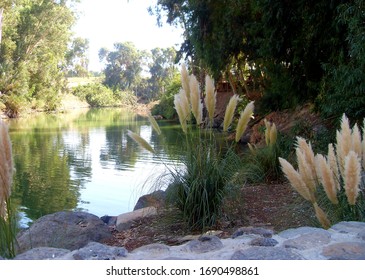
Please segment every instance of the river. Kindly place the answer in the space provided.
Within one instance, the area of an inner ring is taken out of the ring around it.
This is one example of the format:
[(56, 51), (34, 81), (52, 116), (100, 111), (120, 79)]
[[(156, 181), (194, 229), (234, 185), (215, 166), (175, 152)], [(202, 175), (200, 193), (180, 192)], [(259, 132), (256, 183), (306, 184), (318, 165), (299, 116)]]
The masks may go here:
[[(156, 134), (146, 118), (127, 110), (115, 109), (93, 109), (77, 110), (62, 114), (39, 114), (30, 117), (10, 120), (9, 125), (10, 135), (13, 147), (13, 156), (16, 169), (12, 193), (13, 203), (17, 208), (20, 218), (20, 227), (26, 227), (34, 220), (44, 215), (64, 210), (83, 210), (98, 216), (109, 215), (116, 215), (133, 210), (135, 204), (141, 195), (148, 193), (157, 188), (165, 188), (169, 182), (158, 181), (159, 177), (166, 172), (166, 166), (179, 166), (179, 159), (183, 154), (181, 147), (182, 132), (178, 124), (166, 121), (159, 122), (162, 132), (161, 136)], [(150, 143), (156, 151), (156, 156), (140, 147), (127, 136), (128, 129), (137, 133)]]

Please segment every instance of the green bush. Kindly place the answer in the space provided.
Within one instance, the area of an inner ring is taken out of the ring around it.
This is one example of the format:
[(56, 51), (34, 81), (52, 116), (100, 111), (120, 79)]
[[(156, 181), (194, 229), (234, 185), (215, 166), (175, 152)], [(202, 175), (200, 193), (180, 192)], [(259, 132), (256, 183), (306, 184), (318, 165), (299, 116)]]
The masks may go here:
[(95, 107), (102, 107), (111, 106), (115, 105), (115, 99), (112, 90), (98, 83), (83, 85), (82, 85), (75, 87), (77, 88), (73, 89), (73, 94), (78, 97), (82, 100), (85, 100), (90, 106)]

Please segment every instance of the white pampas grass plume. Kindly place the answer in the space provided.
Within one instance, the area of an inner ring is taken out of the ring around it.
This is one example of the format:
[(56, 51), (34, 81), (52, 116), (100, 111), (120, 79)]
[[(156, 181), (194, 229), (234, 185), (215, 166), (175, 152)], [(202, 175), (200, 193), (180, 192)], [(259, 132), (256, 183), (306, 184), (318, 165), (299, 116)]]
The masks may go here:
[(268, 119), (264, 119), (265, 129), (265, 141), (267, 146), (269, 145), (270, 139), (270, 133), (271, 125), (269, 121), (266, 120)]
[(214, 80), (208, 75), (207, 74), (205, 81), (205, 93), (206, 91), (205, 98), (205, 104), (208, 112), (208, 116), (211, 123), (211, 125), (214, 117), (216, 102), (216, 94), (214, 84)]
[(305, 199), (312, 202), (313, 203), (315, 202), (315, 198), (314, 195), (306, 185), (301, 176), (293, 167), (288, 161), (280, 157), (279, 156), (279, 161), (281, 165), (282, 170), (288, 180), (295, 190)]
[(277, 140), (277, 129), (275, 123), (272, 123), (270, 130), (269, 139), (269, 144), (271, 145), (275, 145)]
[(361, 159), (362, 153), (361, 135), (359, 128), (357, 124), (355, 124), (352, 130), (352, 149)]
[(174, 101), (175, 109), (177, 112), (179, 118), (180, 124), (182, 128), (184, 133), (187, 133), (187, 121), (190, 116), (190, 108), (188, 100), (185, 92), (182, 88), (179, 93), (174, 96)]
[(336, 148), (338, 158), (339, 166), (340, 171), (342, 176), (344, 176), (344, 170), (345, 158), (352, 149), (352, 133), (350, 128), (348, 119), (344, 113), (341, 120), (341, 127), (340, 131), (336, 131), (336, 139), (337, 143)]
[(231, 124), (233, 120), (234, 114), (237, 104), (240, 100), (239, 96), (235, 94), (230, 99), (228, 104), (226, 108), (224, 120), (223, 125), (223, 131), (226, 132)]
[(127, 134), (128, 136), (138, 144), (145, 149), (151, 152), (151, 153), (155, 153), (155, 152), (151, 145), (144, 139), (137, 134), (129, 130), (128, 129)]
[(333, 173), (335, 185), (337, 190), (340, 190), (341, 186), (340, 185), (340, 176), (339, 172), (337, 159), (335, 153), (334, 148), (332, 143), (331, 142), (328, 146), (328, 162)]
[(4, 216), (6, 212), (6, 201), (10, 198), (11, 192), (11, 187), (13, 180), (13, 174), (14, 168), (12, 156), (12, 146), (8, 130), (8, 126), (0, 118), (0, 205), (1, 211), (0, 215)]
[(202, 122), (202, 113), (203, 107), (200, 96), (199, 84), (195, 76), (191, 76), (189, 84), (190, 84), (190, 93), (191, 109), (194, 116), (196, 120), (197, 125), (200, 125)]
[(311, 169), (314, 176), (314, 179), (317, 180), (316, 172), (315, 167), (315, 158), (314, 153), (311, 146), (311, 142), (307, 143), (305, 139), (301, 137), (297, 137), (297, 146), (304, 154), (306, 162), (307, 162)]
[(361, 167), (360, 160), (358, 156), (354, 151), (350, 151), (346, 157), (345, 159), (344, 174), (344, 183), (345, 183), (344, 187), (348, 202), (351, 205), (355, 205), (357, 197), (358, 197), (359, 193), (359, 188), (361, 177)]
[(242, 135), (246, 129), (249, 121), (253, 114), (254, 108), (254, 101), (251, 101), (251, 102), (247, 104), (243, 112), (242, 111), (237, 125), (236, 132), (235, 140), (237, 143), (241, 139)]
[(331, 225), (330, 221), (329, 220), (327, 217), (326, 213), (320, 208), (316, 202), (312, 204), (313, 205), (317, 219), (318, 219), (324, 229), (328, 229)]
[(183, 62), (181, 70), (181, 79), (182, 87), (185, 92), (188, 99), (190, 102), (190, 92), (189, 77), (190, 79), (188, 72), (186, 68), (186, 66)]
[(152, 127), (156, 132), (159, 136), (161, 133), (161, 131), (159, 126), (156, 120), (151, 114), (149, 111), (147, 114), (149, 121), (150, 122)]
[(329, 163), (327, 161), (323, 155), (318, 154), (315, 158), (316, 162), (316, 167), (318, 176), (320, 181), (323, 186), (327, 196), (332, 203), (334, 204), (338, 204), (337, 193), (337, 187), (335, 183), (335, 179)]
[(302, 151), (298, 146), (296, 149), (296, 153), (298, 165), (299, 173), (307, 187), (309, 188), (312, 193), (314, 193), (316, 189), (315, 175), (313, 173), (312, 168), (309, 163), (306, 159), (304, 151)]

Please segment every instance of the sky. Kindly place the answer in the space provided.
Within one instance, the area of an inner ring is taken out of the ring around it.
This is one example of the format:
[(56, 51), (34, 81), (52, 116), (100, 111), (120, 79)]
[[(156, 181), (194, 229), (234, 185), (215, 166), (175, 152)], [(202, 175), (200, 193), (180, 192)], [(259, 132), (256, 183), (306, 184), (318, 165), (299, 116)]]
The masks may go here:
[(154, 6), (157, 0), (81, 0), (81, 3), (76, 6), (80, 14), (76, 25), (73, 30), (76, 36), (89, 39), (89, 71), (101, 71), (103, 66), (99, 63), (98, 52), (102, 47), (112, 50), (114, 43), (132, 41), (138, 50), (150, 50), (157, 47), (166, 48), (180, 45), (183, 40), (182, 35), (182, 29), (174, 27), (164, 23), (162, 28), (157, 26), (156, 16), (150, 15), (146, 9), (150, 6)]

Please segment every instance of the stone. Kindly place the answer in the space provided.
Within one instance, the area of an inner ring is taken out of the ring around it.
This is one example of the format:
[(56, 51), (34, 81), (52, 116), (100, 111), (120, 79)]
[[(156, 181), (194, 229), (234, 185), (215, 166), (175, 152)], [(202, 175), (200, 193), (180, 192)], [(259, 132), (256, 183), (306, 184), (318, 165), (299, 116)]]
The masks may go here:
[(148, 207), (140, 209), (134, 211), (125, 213), (118, 216), (117, 219), (116, 224), (116, 228), (118, 231), (122, 231), (130, 229), (134, 222), (141, 219), (148, 217), (151, 217), (157, 215), (157, 209), (154, 207)]
[(278, 241), (272, 238), (261, 237), (259, 238), (254, 239), (248, 244), (251, 246), (259, 246), (268, 247), (272, 247), (278, 244)]
[(18, 245), (17, 254), (33, 248), (40, 247), (47, 247), (62, 248), (72, 250), (78, 249), (83, 247), (93, 240), (97, 242), (109, 239), (113, 236), (112, 235), (107, 225), (98, 217), (90, 213), (82, 212), (63, 211), (44, 216), (35, 221), (29, 228), (20, 232), (17, 236)]
[(233, 260), (300, 260), (304, 259), (302, 256), (296, 253), (291, 249), (274, 247), (252, 247), (243, 250), (239, 250), (234, 253), (230, 259)]
[(357, 238), (361, 239), (365, 241), (365, 230), (364, 230), (360, 232), (359, 232), (357, 236)]
[(144, 208), (148, 207), (152, 207), (152, 206), (157, 208), (161, 207), (165, 205), (166, 196), (166, 192), (162, 190), (158, 190), (149, 194), (144, 195), (139, 198), (133, 210), (133, 211)]
[(132, 251), (131, 253), (138, 255), (145, 256), (143, 259), (153, 259), (160, 258), (163, 256), (168, 256), (170, 252), (170, 247), (164, 244), (160, 244), (156, 243), (155, 244), (151, 244), (143, 246)]
[(60, 258), (61, 259), (87, 260), (114, 260), (123, 258), (127, 256), (128, 252), (125, 248), (105, 245), (97, 242), (90, 242), (84, 247), (80, 249), (74, 251)]
[(115, 216), (110, 216), (106, 215), (99, 218), (103, 221), (103, 222), (109, 226), (115, 226), (116, 224), (117, 217)]
[(268, 229), (263, 228), (251, 227), (241, 227), (232, 234), (231, 238), (233, 238), (233, 239), (243, 235), (259, 235), (263, 237), (271, 238), (273, 234), (273, 231)]
[(56, 259), (59, 257), (71, 252), (70, 250), (60, 248), (44, 247), (38, 247), (29, 250), (16, 256), (14, 259), (17, 260), (47, 260)]
[(184, 249), (186, 251), (196, 253), (204, 253), (212, 251), (215, 251), (223, 248), (223, 244), (220, 239), (216, 236), (210, 235), (203, 235), (197, 239), (189, 241), (185, 246)]
[(365, 230), (365, 223), (352, 221), (342, 221), (344, 222), (340, 222), (335, 225), (334, 225), (329, 229), (337, 231), (341, 233), (350, 233), (350, 232), (354, 233), (358, 233)]
[(340, 243), (332, 244), (323, 248), (322, 253), (322, 255), (326, 257), (331, 260), (365, 260), (365, 243), (361, 242), (342, 242)]
[(277, 234), (282, 238), (289, 239), (294, 238), (305, 234), (317, 232), (319, 233), (323, 232), (327, 232), (327, 231), (321, 228), (306, 227), (307, 226), (303, 227), (295, 228), (285, 230)]
[(320, 246), (325, 245), (329, 243), (331, 239), (331, 234), (326, 231), (325, 230), (321, 231), (314, 230), (311, 234), (311, 232), (304, 234), (292, 239), (286, 240), (283, 242), (283, 246), (287, 248), (292, 248), (302, 250), (310, 249), (311, 248)]

